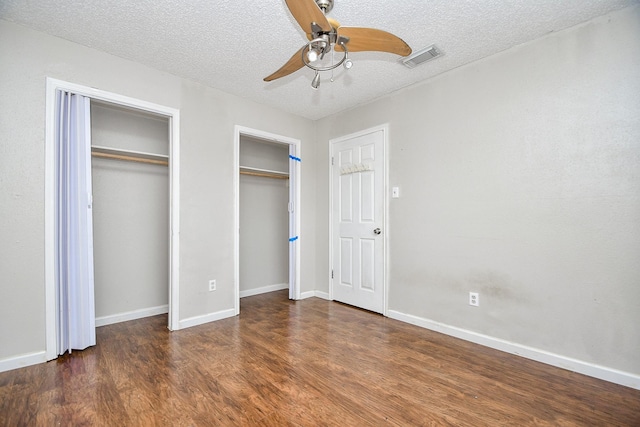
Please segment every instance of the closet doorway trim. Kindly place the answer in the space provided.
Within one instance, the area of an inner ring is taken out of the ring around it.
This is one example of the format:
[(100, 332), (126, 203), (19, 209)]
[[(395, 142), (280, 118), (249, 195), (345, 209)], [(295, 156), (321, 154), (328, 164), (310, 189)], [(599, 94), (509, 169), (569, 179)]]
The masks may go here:
[[(282, 144), (289, 146), (289, 154), (300, 160), (301, 156), (301, 141), (297, 139), (237, 125), (236, 124), (234, 132), (234, 230), (234, 305), (236, 315), (240, 314), (239, 266), (240, 262), (239, 249), (239, 229), (240, 225), (239, 216), (239, 200), (240, 192), (239, 188), (240, 166), (239, 161), (240, 153), (240, 140), (242, 136), (246, 136)], [(293, 224), (289, 223), (290, 236), (300, 236), (300, 210), (301, 203), (300, 192), (301, 184), (300, 161), (295, 162), (289, 162), (290, 187), (294, 189), (294, 195), (290, 197), (290, 203), (293, 202)], [(300, 300), (300, 251), (301, 241), (296, 238), (289, 250), (289, 279), (290, 299)]]
[(56, 349), (55, 256), (55, 177), (56, 154), (54, 147), (55, 93), (60, 90), (82, 95), (93, 99), (133, 109), (160, 115), (169, 118), (170, 163), (169, 167), (170, 217), (169, 243), (170, 247), (169, 261), (170, 265), (169, 284), (169, 330), (179, 330), (179, 216), (180, 200), (179, 193), (180, 187), (179, 183), (180, 111), (176, 109), (97, 89), (47, 77), (46, 82), (45, 161), (45, 317), (46, 359), (51, 360), (56, 358)]

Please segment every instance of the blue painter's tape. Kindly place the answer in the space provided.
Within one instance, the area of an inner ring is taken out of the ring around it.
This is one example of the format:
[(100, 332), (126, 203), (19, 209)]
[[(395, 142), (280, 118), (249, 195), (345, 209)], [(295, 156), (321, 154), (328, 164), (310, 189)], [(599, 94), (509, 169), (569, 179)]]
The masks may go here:
[(299, 239), (299, 236), (294, 236), (296, 237), (289, 238), (290, 243), (291, 242), (295, 241)]
[(301, 162), (301, 159), (292, 155), (289, 155), (289, 158), (296, 161)]

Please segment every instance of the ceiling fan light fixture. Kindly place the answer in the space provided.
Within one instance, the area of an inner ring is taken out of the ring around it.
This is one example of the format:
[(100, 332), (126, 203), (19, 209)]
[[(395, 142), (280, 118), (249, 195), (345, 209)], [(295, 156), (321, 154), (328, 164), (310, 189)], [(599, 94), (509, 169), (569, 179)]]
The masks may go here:
[(318, 52), (314, 47), (307, 52), (307, 58), (309, 61), (310, 62), (314, 62), (318, 60), (319, 56), (319, 54)]
[[(314, 64), (313, 58), (322, 60), (325, 54), (332, 51), (332, 47), (324, 38), (320, 37), (310, 41), (300, 50), (303, 64), (317, 72), (320, 71), (329, 71), (334, 69), (343, 64), (348, 58), (348, 47), (343, 43), (341, 43), (343, 54), (342, 58), (338, 61), (325, 66), (321, 64)], [(315, 55), (310, 52), (315, 52)]]
[(343, 67), (347, 70), (351, 69), (353, 65), (353, 62), (349, 59), (347, 58), (343, 63)]

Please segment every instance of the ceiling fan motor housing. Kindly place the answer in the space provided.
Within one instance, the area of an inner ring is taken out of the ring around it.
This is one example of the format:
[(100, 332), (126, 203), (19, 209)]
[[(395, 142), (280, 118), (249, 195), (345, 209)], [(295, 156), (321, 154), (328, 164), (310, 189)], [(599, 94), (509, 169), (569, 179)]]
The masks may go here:
[(334, 0), (315, 0), (315, 1), (318, 6), (325, 14), (330, 12), (333, 8)]

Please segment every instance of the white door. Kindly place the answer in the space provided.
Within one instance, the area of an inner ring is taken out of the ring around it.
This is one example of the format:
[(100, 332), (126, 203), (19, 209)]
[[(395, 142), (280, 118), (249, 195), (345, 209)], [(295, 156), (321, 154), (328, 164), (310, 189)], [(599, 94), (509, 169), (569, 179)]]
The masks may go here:
[(384, 287), (385, 257), (384, 217), (385, 211), (384, 189), (385, 181), (385, 128), (377, 128), (331, 141), (332, 173), (332, 296), (335, 300), (379, 313), (384, 313), (385, 292)]

